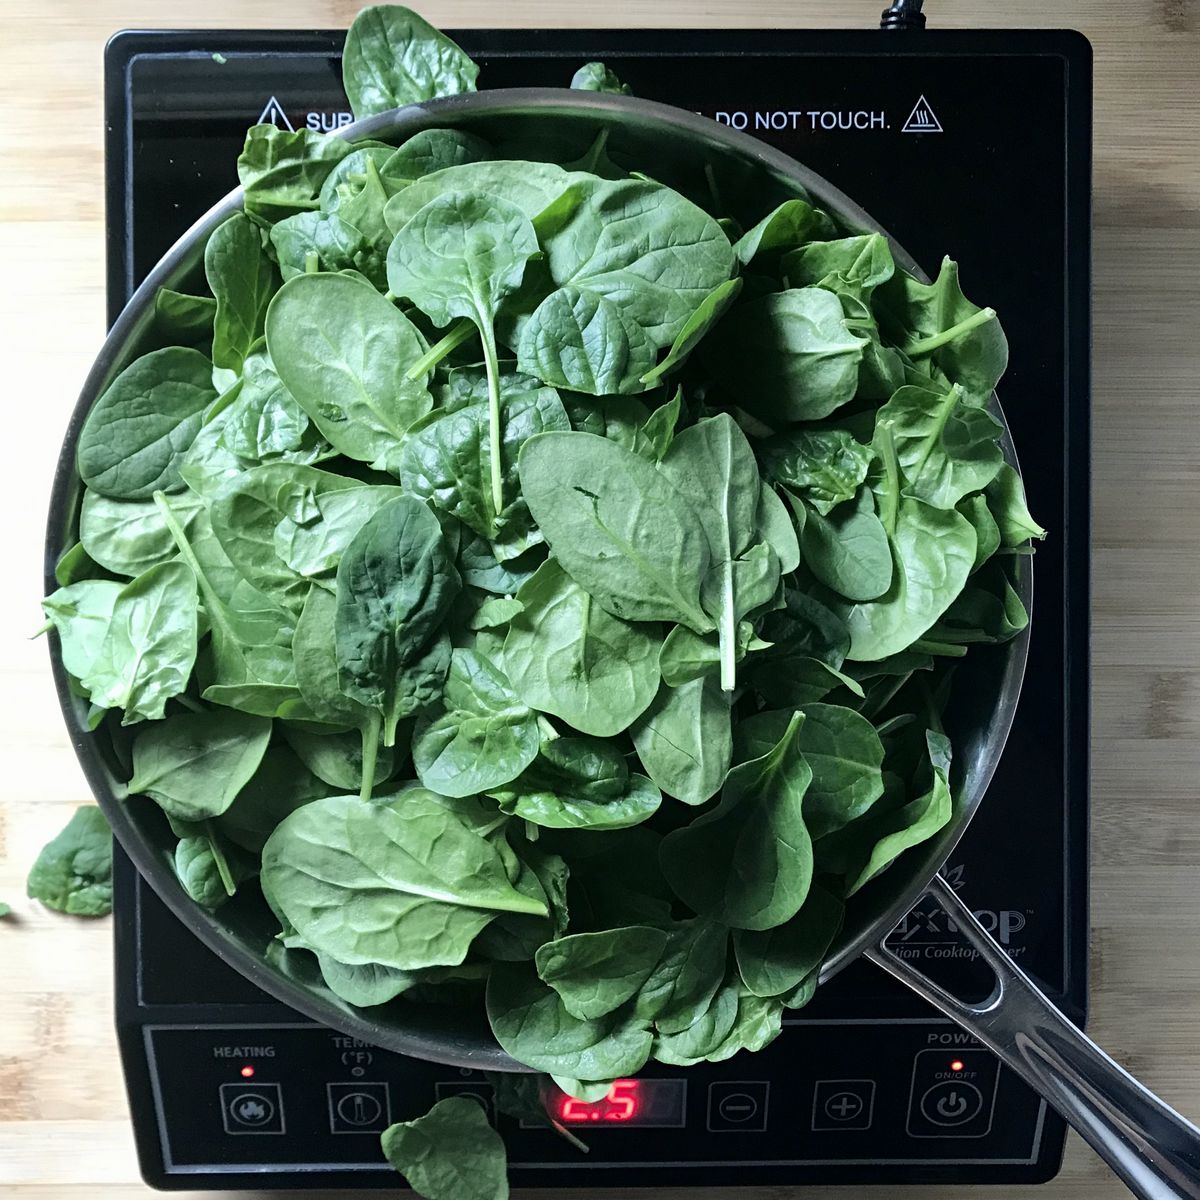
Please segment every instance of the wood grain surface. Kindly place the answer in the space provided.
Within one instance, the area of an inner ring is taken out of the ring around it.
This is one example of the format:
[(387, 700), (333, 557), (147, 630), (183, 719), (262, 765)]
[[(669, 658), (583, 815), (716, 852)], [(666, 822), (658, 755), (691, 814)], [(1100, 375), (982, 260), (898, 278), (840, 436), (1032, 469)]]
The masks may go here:
[[(1095, 505), (1092, 1034), (1166, 1099), (1194, 1118), (1200, 1115), (1200, 472), (1200, 3), (1194, 0), (929, 1), (930, 20), (940, 26), (1073, 26), (1089, 36), (1096, 54), (1094, 501)], [(0, 0), (0, 354), (6, 441), (0, 474), (6, 584), (0, 596), (0, 899), (13, 903), (15, 917), (0, 924), (0, 1195), (7, 1200), (127, 1200), (151, 1194), (138, 1178), (112, 1028), (109, 924), (60, 918), (23, 899), (25, 873), (41, 845), (89, 795), (62, 728), (43, 646), (26, 638), (37, 625), (44, 511), (58, 443), (77, 390), (104, 332), (101, 50), (107, 35), (122, 27), (327, 27), (347, 24), (355, 4), (319, 0)], [(882, 0), (609, 0), (600, 8), (558, 0), (424, 0), (424, 15), (445, 26), (871, 26)], [(1126, 1193), (1075, 1138), (1062, 1176), (1042, 1189), (1005, 1189), (1004, 1200), (1110, 1200)], [(691, 1195), (737, 1199), (998, 1196), (984, 1189), (811, 1189), (653, 1192), (661, 1200)]]

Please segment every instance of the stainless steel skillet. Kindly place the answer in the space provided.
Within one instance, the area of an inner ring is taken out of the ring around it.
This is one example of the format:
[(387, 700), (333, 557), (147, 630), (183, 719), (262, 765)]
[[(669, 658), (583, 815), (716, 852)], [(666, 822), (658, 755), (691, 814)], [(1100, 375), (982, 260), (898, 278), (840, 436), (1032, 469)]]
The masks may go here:
[[(946, 723), (957, 753), (954, 818), (936, 839), (906, 854), (851, 904), (842, 933), (821, 973), (824, 981), (863, 954), (922, 995), (979, 1039), (1053, 1104), (1137, 1194), (1148, 1197), (1200, 1197), (1200, 1133), (1135, 1081), (1070, 1023), (1013, 963), (938, 874), (983, 798), (1012, 724), (1024, 671), (1027, 642), (1023, 637), (1005, 647), (973, 651), (956, 677), (954, 710)], [(642, 100), (576, 92), (509, 90), (452, 98), (389, 113), (346, 128), (345, 135), (398, 142), (426, 127), (468, 127), (500, 145), (525, 145), (525, 157), (560, 157), (560, 146), (582, 150), (603, 127), (610, 130), (610, 152), (649, 166), (652, 174), (687, 192), (707, 188), (705, 167), (712, 167), (726, 210), (756, 216), (802, 189), (850, 229), (887, 232), (827, 181), (749, 136), (684, 111)], [(238, 901), (212, 915), (194, 905), (181, 891), (169, 864), (173, 842), (159, 810), (149, 803), (118, 801), (113, 786), (122, 775), (112, 743), (87, 732), (83, 711), (53, 655), (62, 708), (84, 771), (125, 850), (166, 903), (208, 946), (264, 990), (321, 1023), (400, 1053), (461, 1066), (521, 1070), (496, 1044), (480, 1014), (401, 1002), (371, 1010), (351, 1009), (314, 981), (310, 986), (280, 972), (263, 955), (274, 931), (262, 905)], [(74, 465), (78, 432), (92, 403), (127, 362), (152, 347), (153, 298), (160, 285), (188, 291), (200, 274), (203, 247), (210, 231), (241, 204), (235, 191), (197, 222), (159, 263), (116, 322), (85, 384), (63, 444), (51, 500), (46, 550), (47, 586), (53, 588), (53, 564), (74, 538), (81, 492)], [(946, 992), (884, 944), (894, 926), (927, 894), (950, 914), (964, 938), (995, 973), (995, 990), (983, 1003), (969, 1003)], [(1028, 607), (1032, 598), (1032, 574), (1026, 569), (1017, 587)], [(892, 241), (897, 262), (919, 274), (913, 259)], [(1004, 451), (1015, 464), (1015, 453), (1005, 424)]]

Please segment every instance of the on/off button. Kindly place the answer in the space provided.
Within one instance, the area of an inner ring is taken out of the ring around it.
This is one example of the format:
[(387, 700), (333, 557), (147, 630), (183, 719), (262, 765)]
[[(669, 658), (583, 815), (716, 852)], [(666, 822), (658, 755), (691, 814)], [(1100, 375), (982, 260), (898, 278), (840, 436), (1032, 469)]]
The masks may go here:
[(935, 1125), (955, 1126), (964, 1124), (975, 1118), (983, 1108), (983, 1096), (977, 1087), (967, 1082), (945, 1081), (928, 1089), (921, 1098), (920, 1105), (924, 1117)]
[(906, 1132), (913, 1138), (964, 1139), (984, 1137), (991, 1127), (1000, 1070), (999, 1062), (990, 1052), (981, 1048), (967, 1047), (949, 1050), (935, 1049), (924, 1050), (915, 1055)]

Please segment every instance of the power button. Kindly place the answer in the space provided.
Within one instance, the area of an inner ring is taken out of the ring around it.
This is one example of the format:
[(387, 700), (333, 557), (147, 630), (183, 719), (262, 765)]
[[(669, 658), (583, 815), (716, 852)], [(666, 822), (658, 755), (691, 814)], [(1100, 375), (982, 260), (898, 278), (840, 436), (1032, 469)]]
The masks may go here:
[(978, 1088), (972, 1084), (964, 1082), (947, 1081), (930, 1087), (921, 1097), (920, 1106), (924, 1117), (935, 1125), (954, 1126), (964, 1124), (978, 1115), (983, 1106), (983, 1098)]
[(915, 1138), (961, 1139), (983, 1137), (990, 1131), (1000, 1068), (998, 1060), (988, 1051), (981, 1048), (952, 1047), (947, 1049), (929, 1049), (919, 1052), (914, 1059), (907, 1124), (908, 1135)]

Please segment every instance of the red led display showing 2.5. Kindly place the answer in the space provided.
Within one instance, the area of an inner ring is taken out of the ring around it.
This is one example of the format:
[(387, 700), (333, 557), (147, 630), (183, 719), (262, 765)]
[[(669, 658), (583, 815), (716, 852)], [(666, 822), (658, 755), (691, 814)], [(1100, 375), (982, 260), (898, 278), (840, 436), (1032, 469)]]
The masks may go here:
[(587, 1125), (594, 1127), (638, 1126), (643, 1127), (683, 1127), (686, 1122), (686, 1085), (684, 1080), (647, 1078), (641, 1080), (627, 1079), (615, 1081), (602, 1099), (590, 1103), (560, 1093), (552, 1110), (559, 1121), (566, 1125)]

